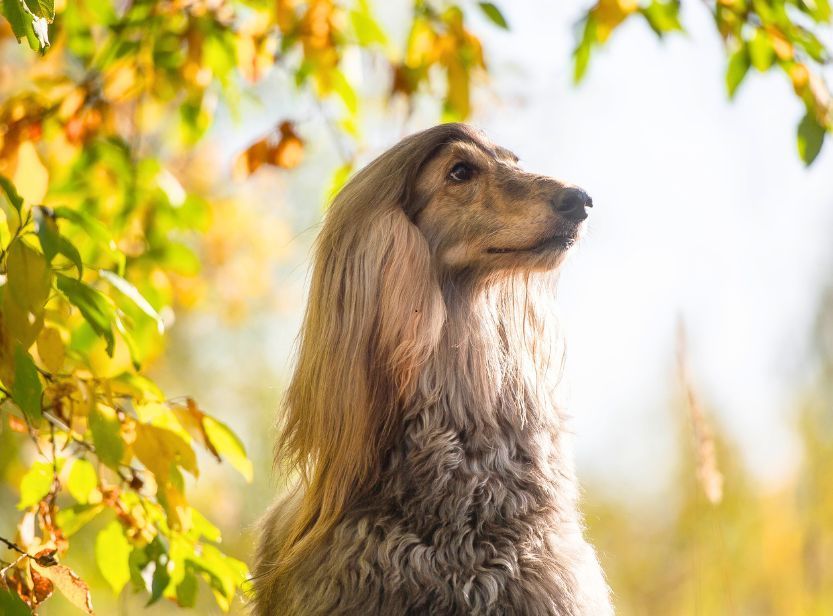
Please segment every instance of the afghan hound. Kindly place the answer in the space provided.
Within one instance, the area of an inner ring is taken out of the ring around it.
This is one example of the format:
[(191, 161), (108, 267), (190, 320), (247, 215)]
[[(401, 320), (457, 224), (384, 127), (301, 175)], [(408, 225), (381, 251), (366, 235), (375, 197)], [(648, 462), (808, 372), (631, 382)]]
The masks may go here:
[(609, 591), (593, 548), (584, 540), (566, 418), (554, 395), (564, 356), (552, 315), (554, 274), (582, 233), (591, 201), (584, 191), (551, 178), (522, 171), (516, 156), (468, 125), (450, 123), (409, 136), (362, 169), (335, 197), (317, 242), (312, 279), (294, 374), (286, 393), (275, 460), (299, 479), (268, 511), (261, 522), (254, 574), (253, 612), (258, 616), (377, 615), (610, 615)]

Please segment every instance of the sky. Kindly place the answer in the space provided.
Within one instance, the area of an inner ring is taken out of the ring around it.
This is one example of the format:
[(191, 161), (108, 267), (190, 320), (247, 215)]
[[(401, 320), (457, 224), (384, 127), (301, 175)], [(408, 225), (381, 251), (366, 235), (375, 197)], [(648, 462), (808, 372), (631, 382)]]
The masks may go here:
[[(833, 279), (833, 147), (829, 144), (809, 171), (798, 159), (794, 132), (803, 112), (784, 76), (750, 74), (731, 104), (724, 88), (725, 56), (707, 11), (700, 3), (683, 3), (687, 33), (660, 40), (642, 23), (625, 24), (593, 59), (585, 82), (577, 88), (571, 83), (573, 31), (585, 2), (500, 2), (511, 31), (497, 30), (471, 9), (468, 15), (487, 52), (490, 80), (477, 91), (472, 122), (520, 156), (523, 167), (582, 185), (595, 200), (588, 235), (564, 269), (558, 292), (568, 347), (567, 382), (580, 473), (637, 500), (656, 491), (670, 477), (680, 392), (675, 369), (675, 330), (680, 319), (686, 326), (692, 378), (706, 409), (743, 451), (744, 460), (762, 482), (775, 487), (795, 470), (799, 454), (788, 415), (802, 385), (809, 379), (807, 352), (821, 286)], [(285, 116), (297, 118), (309, 139), (308, 162), (289, 176), (272, 174), (254, 178), (268, 215), (289, 220), (295, 233), (288, 255), (275, 280), (284, 300), (259, 336), (270, 363), (287, 372), (305, 295), (311, 241), (319, 227), (323, 178), (340, 160), (317, 113), (276, 75), (259, 86), (263, 103), (243, 126), (220, 123), (226, 153), (233, 153)], [(362, 95), (366, 161), (402, 136), (436, 122), (436, 104), (427, 101), (405, 122), (403, 111), (387, 101), (385, 84), (372, 64), (359, 57), (347, 60), (347, 72)], [(371, 2), (394, 41), (406, 38), (408, 21), (402, 3)]]

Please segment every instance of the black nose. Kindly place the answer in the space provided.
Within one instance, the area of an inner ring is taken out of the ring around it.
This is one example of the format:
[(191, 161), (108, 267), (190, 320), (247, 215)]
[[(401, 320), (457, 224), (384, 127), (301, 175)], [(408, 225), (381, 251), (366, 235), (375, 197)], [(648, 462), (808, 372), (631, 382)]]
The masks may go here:
[(593, 206), (592, 200), (586, 192), (579, 188), (566, 188), (559, 193), (554, 202), (555, 208), (558, 213), (572, 220), (579, 221), (586, 219), (588, 216), (586, 209)]

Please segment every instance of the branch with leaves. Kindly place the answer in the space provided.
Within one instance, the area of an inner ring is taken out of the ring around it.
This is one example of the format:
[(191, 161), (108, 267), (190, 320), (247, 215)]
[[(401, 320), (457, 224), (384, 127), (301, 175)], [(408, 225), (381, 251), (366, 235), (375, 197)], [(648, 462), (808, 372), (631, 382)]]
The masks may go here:
[[(231, 254), (245, 253), (265, 229), (258, 219), (242, 229), (231, 228), (229, 208), (241, 208), (231, 197), (212, 194), (203, 177), (191, 173), (194, 150), (210, 129), (220, 106), (238, 114), (242, 96), (253, 96), (252, 86), (276, 69), (286, 76), (294, 93), (309, 97), (336, 139), (343, 162), (333, 182), (347, 179), (360, 138), (361, 102), (343, 59), (356, 50), (389, 67), (389, 95), (413, 103), (418, 96), (441, 97), (447, 119), (463, 119), (470, 113), (471, 82), (486, 70), (479, 40), (466, 28), (464, 11), (455, 4), (416, 0), (412, 6), (412, 23), (404, 54), (388, 39), (365, 0), (295, 2), (250, 0), (73, 0), (2, 0), (1, 36), (27, 40), (39, 54), (9, 54), (1, 59), (11, 78), (0, 81), (0, 426), (28, 463), (22, 476), (4, 477), (19, 491), (17, 532), (0, 529), (7, 540), (1, 545), (0, 612), (23, 604), (36, 611), (57, 589), (81, 610), (92, 613), (90, 589), (65, 564), (86, 557), (73, 549), (77, 534), (96, 530), (94, 557), (101, 575), (117, 595), (127, 588), (183, 606), (195, 605), (199, 583), (207, 585), (221, 609), (228, 610), (248, 576), (245, 564), (221, 551), (220, 532), (189, 500), (199, 469), (197, 451), (228, 464), (250, 481), (253, 469), (239, 438), (224, 424), (203, 411), (193, 398), (168, 399), (147, 372), (164, 354), (172, 320), (198, 304), (206, 289), (226, 287), (213, 279)], [(238, 155), (234, 175), (241, 180), (270, 167), (288, 171), (302, 164), (306, 142), (302, 123), (287, 117)], [(507, 27), (496, 5), (480, 2), (479, 9), (498, 26)], [(266, 257), (251, 260), (266, 271)]]
[[(730, 98), (734, 97), (751, 67), (762, 73), (777, 69), (787, 77), (796, 96), (804, 106), (804, 114), (797, 128), (797, 144), (799, 156), (808, 166), (816, 159), (824, 143), (825, 135), (833, 133), (833, 98), (820, 70), (831, 62), (831, 52), (817, 32), (833, 23), (833, 14), (829, 0), (780, 0), (774, 1), (752, 0), (703, 0), (704, 7), (710, 12), (727, 53), (726, 87)], [(642, 4), (637, 0), (598, 0), (585, 14), (579, 25), (579, 39), (574, 54), (574, 77), (577, 84), (585, 77), (593, 51), (606, 43), (612, 34), (624, 23), (636, 18), (643, 19), (659, 37), (684, 30), (680, 18), (681, 0), (651, 0)]]

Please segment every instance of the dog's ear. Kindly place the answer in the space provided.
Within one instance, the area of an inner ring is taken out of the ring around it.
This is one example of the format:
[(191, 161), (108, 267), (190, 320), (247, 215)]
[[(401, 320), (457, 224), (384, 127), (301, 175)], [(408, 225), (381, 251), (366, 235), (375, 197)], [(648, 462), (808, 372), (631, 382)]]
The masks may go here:
[(381, 456), (400, 422), (399, 412), (414, 391), (419, 370), (437, 344), (443, 325), (445, 313), (441, 293), (433, 272), (427, 241), (398, 204), (374, 204), (373, 208), (340, 207), (336, 201), (319, 238), (308, 306), (302, 331), (297, 367), (286, 397), (284, 423), (277, 457), (294, 461), (308, 484), (298, 524), (289, 538), (287, 557), (302, 557), (303, 545), (315, 543), (335, 521), (349, 501), (373, 480)]

